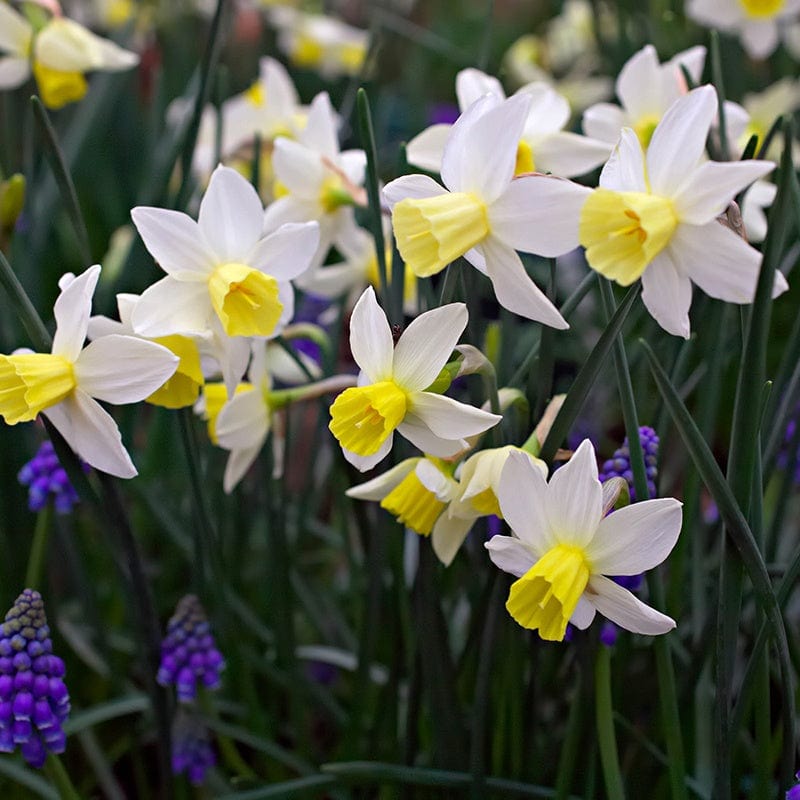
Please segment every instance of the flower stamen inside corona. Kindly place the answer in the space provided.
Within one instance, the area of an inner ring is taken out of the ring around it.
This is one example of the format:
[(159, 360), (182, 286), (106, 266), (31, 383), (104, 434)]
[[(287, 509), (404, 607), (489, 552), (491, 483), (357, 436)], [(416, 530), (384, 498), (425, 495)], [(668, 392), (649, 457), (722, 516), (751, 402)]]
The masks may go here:
[(342, 447), (360, 456), (367, 456), (375, 454), (393, 431), (402, 421), (406, 414), (408, 402), (405, 392), (392, 381), (388, 380), (362, 387), (350, 387), (339, 395), (331, 407), (331, 420), (329, 428)]
[(227, 334), (231, 336), (268, 336), (272, 334), (280, 318), (284, 306), (279, 299), (279, 291), (277, 282), (273, 277), (246, 265), (237, 263), (226, 263), (217, 267), (211, 275), (208, 285), (211, 302)]
[(586, 250), (586, 258), (590, 266), (599, 273), (623, 286), (629, 285), (639, 278), (647, 266), (667, 245), (678, 224), (678, 218), (671, 200), (660, 196), (635, 192), (617, 192), (598, 188), (587, 199), (582, 209), (579, 224), (579, 242)]
[(783, 8), (785, 4), (785, 0), (740, 0), (741, 5), (748, 17), (760, 20), (770, 19), (779, 13)]
[(406, 198), (395, 205), (392, 216), (393, 225), (399, 251), (408, 265), (418, 277), (427, 277), (439, 272), (459, 256), (463, 255), (487, 237), (490, 232), (486, 204), (474, 194), (455, 192), (428, 198)]
[(560, 641), (564, 637), (567, 623), (574, 612), (580, 598), (588, 583), (590, 572), (583, 549), (574, 546), (561, 544), (550, 549), (520, 578), (512, 585), (506, 607), (513, 618), (525, 628), (538, 629), (541, 637), (551, 641)]
[(0, 356), (0, 413), (9, 425), (32, 420), (43, 410), (60, 402), (77, 387), (72, 363), (58, 355), (32, 353), (7, 356)]
[(437, 519), (445, 508), (446, 504), (438, 499), (435, 493), (426, 488), (417, 476), (415, 471), (411, 471), (379, 504), (399, 520), (398, 521), (420, 534), (426, 536), (430, 534)]

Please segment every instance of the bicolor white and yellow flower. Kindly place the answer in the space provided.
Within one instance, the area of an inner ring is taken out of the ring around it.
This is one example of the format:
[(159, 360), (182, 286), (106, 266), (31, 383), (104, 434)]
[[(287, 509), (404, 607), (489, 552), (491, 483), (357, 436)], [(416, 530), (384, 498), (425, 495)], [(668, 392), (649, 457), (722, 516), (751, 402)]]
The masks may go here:
[(590, 625), (598, 611), (616, 624), (630, 631), (650, 635), (665, 634), (676, 626), (674, 620), (648, 606), (608, 577), (635, 575), (659, 565), (669, 554), (677, 541), (682, 521), (681, 503), (671, 497), (639, 502), (606, 515), (594, 450), (590, 441), (585, 439), (567, 464), (557, 470), (548, 482), (542, 472), (521, 454), (511, 452), (502, 473), (497, 497), (505, 519), (512, 529), (512, 536), (495, 536), (485, 544), (494, 565), (515, 576), (505, 608), (522, 627), (537, 630), (543, 640), (562, 641), (568, 622), (583, 630)]
[(29, 21), (5, 2), (0, 4), (0, 53), (4, 53), (0, 58), (0, 89), (15, 88), (23, 84), (33, 72), (42, 101), (49, 108), (57, 109), (82, 98), (89, 88), (84, 74), (91, 71), (116, 71), (129, 69), (139, 63), (138, 55), (94, 34), (73, 20), (60, 16), (52, 17), (37, 32)]
[[(198, 344), (193, 338), (178, 334), (152, 339), (152, 341), (168, 349), (180, 359), (175, 371), (162, 386), (144, 400), (149, 403), (172, 409), (194, 405), (197, 400), (204, 381)], [(122, 293), (117, 295), (117, 304), (119, 321), (100, 315), (90, 317), (86, 336), (92, 341), (110, 335), (136, 336), (131, 321), (132, 314), (139, 297), (133, 294)]]
[[(554, 178), (541, 181), (532, 176), (515, 177), (519, 145), (532, 98), (522, 92), (500, 103), (492, 95), (485, 95), (472, 104), (450, 130), (441, 165), (442, 185), (427, 176), (411, 175), (395, 179), (384, 188), (384, 195), (392, 209), (392, 221), (398, 248), (405, 261), (419, 277), (428, 277), (442, 270), (461, 255), (491, 280), (498, 302), (512, 312), (560, 329), (569, 327), (562, 316), (526, 273), (517, 250), (548, 255), (561, 254), (570, 248), (555, 247), (556, 252), (543, 252), (538, 220), (556, 203), (580, 202), (582, 195), (571, 182)], [(548, 215), (548, 224), (555, 245), (564, 226), (554, 215)]]
[(285, 223), (316, 221), (320, 227), (319, 245), (313, 261), (316, 266), (323, 262), (332, 244), (338, 245), (341, 239), (354, 224), (353, 206), (366, 204), (366, 196), (363, 187), (366, 157), (362, 150), (340, 151), (337, 132), (338, 118), (332, 107), (327, 93), (321, 93), (313, 100), (309, 110), (306, 127), (298, 134), (297, 141), (282, 137), (276, 138), (272, 160), (275, 179), (274, 194), (277, 199), (268, 205), (264, 217), (264, 230), (269, 233)]
[(780, 28), (797, 17), (800, 12), (800, 0), (689, 0), (686, 6), (686, 13), (688, 17), (705, 26), (737, 34), (749, 56), (755, 59), (764, 59), (776, 49), (780, 40)]
[[(571, 214), (573, 240), (565, 243), (564, 253), (579, 243), (585, 248), (588, 265), (606, 277), (626, 286), (641, 278), (643, 302), (657, 322), (670, 333), (688, 338), (690, 331), (689, 313), (693, 282), (711, 296), (731, 303), (752, 303), (761, 262), (761, 254), (717, 219), (740, 191), (775, 168), (773, 163), (765, 161), (713, 162), (705, 158), (706, 139), (717, 110), (717, 95), (710, 85), (693, 90), (673, 104), (655, 130), (645, 153), (633, 128), (624, 129), (617, 148), (601, 174), (599, 189), (592, 191), (578, 187), (586, 195), (576, 215), (573, 204), (554, 204), (538, 229), (543, 237), (542, 250), (552, 248), (548, 222), (557, 219), (560, 225)], [(778, 295), (788, 287), (782, 273), (775, 272), (773, 295)]]
[(467, 309), (463, 303), (450, 304), (421, 314), (402, 333), (395, 346), (391, 328), (383, 311), (378, 304), (372, 287), (368, 287), (354, 308), (350, 325), (350, 344), (353, 357), (360, 370), (358, 386), (346, 390), (337, 397), (331, 408), (330, 429), (342, 447), (345, 458), (362, 472), (371, 469), (391, 451), (395, 430), (422, 451), (440, 458), (449, 458), (467, 447), (465, 438), (483, 432), (500, 421), (501, 417), (427, 390), (434, 382), (446, 364), (467, 323)]
[[(564, 130), (571, 116), (569, 102), (554, 89), (544, 82), (533, 82), (518, 90), (530, 97), (530, 104), (517, 149), (516, 174), (535, 171), (546, 172), (565, 177), (583, 175), (604, 163), (610, 154), (610, 145)], [(445, 147), (452, 125), (438, 124), (426, 129), (408, 143), (406, 156), (409, 163), (432, 172), (439, 172)], [(456, 79), (456, 92), (460, 110), (464, 112), (483, 95), (490, 94), (499, 105), (506, 97), (500, 82), (495, 78), (476, 69), (469, 68), (459, 72)]]
[(314, 222), (284, 225), (266, 237), (262, 233), (263, 207), (253, 187), (235, 169), (219, 166), (214, 173), (201, 203), (197, 222), (182, 212), (150, 207), (136, 207), (130, 214), (147, 248), (167, 276), (149, 287), (140, 297), (133, 311), (131, 321), (137, 334), (150, 338), (174, 334), (204, 334), (215, 331), (228, 337), (269, 337), (278, 333), (293, 316), (294, 296), (291, 281), (309, 267), (318, 242), (318, 225)]
[(46, 416), (80, 457), (95, 468), (123, 478), (132, 478), (137, 472), (123, 444), (116, 423), (96, 400), (117, 404), (138, 402), (150, 396), (175, 372), (179, 359), (165, 347), (130, 336), (115, 335), (105, 336), (84, 347), (94, 291), (101, 271), (100, 265), (95, 265), (77, 277), (67, 274), (60, 281), (61, 292), (54, 305), (56, 327), (51, 353), (35, 353), (26, 350), (0, 356), (0, 415), (11, 425), (34, 420), (40, 413)]

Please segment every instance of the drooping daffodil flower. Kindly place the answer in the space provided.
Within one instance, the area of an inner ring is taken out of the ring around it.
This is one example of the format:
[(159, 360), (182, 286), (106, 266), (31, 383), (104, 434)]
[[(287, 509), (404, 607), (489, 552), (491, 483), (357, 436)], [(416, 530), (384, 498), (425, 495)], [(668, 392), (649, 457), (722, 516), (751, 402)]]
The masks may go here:
[(362, 472), (371, 469), (391, 451), (395, 429), (423, 452), (448, 459), (467, 447), (466, 437), (481, 433), (500, 421), (501, 417), (427, 390), (439, 376), (467, 324), (467, 309), (463, 303), (453, 303), (421, 314), (401, 334), (395, 346), (391, 327), (375, 296), (373, 287), (368, 287), (355, 306), (350, 322), (350, 346), (355, 361), (361, 370), (357, 387), (348, 388), (338, 396), (331, 407), (330, 429), (342, 447), (345, 458)]
[(54, 305), (56, 329), (50, 354), (21, 351), (0, 357), (0, 413), (8, 424), (30, 421), (42, 413), (52, 422), (72, 449), (86, 462), (97, 469), (122, 478), (132, 478), (137, 472), (121, 440), (120, 432), (114, 420), (96, 400), (117, 404), (138, 402), (146, 398), (163, 385), (176, 369), (179, 359), (165, 347), (137, 338), (117, 334), (100, 337), (84, 348), (93, 294), (102, 268), (96, 264), (77, 277), (65, 275), (60, 282), (61, 292)]
[(673, 549), (681, 528), (682, 504), (674, 498), (647, 500), (607, 513), (613, 504), (604, 495), (591, 442), (585, 439), (567, 464), (557, 470), (549, 481), (524, 455), (511, 452), (502, 473), (497, 497), (505, 519), (512, 529), (513, 536), (495, 536), (484, 545), (495, 565), (519, 578), (512, 585), (506, 607), (513, 618), (524, 627), (538, 631), (543, 640), (562, 641), (568, 622), (583, 630), (591, 624), (597, 611), (626, 630), (649, 635), (664, 634), (675, 627), (675, 621), (638, 600), (632, 593), (606, 576), (633, 576), (659, 565)]

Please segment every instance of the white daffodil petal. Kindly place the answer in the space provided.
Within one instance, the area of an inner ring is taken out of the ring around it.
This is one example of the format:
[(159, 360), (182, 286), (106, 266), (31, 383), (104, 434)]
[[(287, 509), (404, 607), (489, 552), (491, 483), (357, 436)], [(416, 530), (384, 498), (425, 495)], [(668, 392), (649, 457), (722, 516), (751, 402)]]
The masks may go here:
[[(316, 199), (325, 176), (325, 169), (319, 153), (289, 139), (280, 137), (275, 140), (272, 163), (276, 178), (292, 193), (306, 199)], [(271, 206), (266, 210), (269, 214)]]
[(187, 215), (177, 211), (152, 207), (135, 207), (131, 212), (132, 219), (147, 249), (161, 268), (168, 274), (179, 276), (183, 273), (196, 273), (200, 276), (209, 274), (216, 267), (210, 256), (210, 246), (196, 221)]
[(492, 282), (495, 294), (500, 305), (517, 314), (557, 329), (566, 329), (570, 327), (552, 303), (527, 274), (521, 261), (515, 250), (491, 236), (481, 244), (486, 260), (486, 265), (488, 276)]
[(219, 262), (242, 262), (261, 236), (264, 208), (252, 184), (234, 169), (220, 165), (213, 172), (207, 189), (200, 204), (198, 224), (208, 242), (219, 258)]
[[(469, 117), (460, 136), (454, 136), (460, 120), (455, 123), (444, 152), (441, 173), (442, 180), (451, 191), (474, 192), (487, 204), (492, 203), (506, 188), (514, 173), (518, 146), (530, 105), (530, 97), (521, 93), (475, 117)], [(467, 113), (461, 119), (467, 118)]]
[(206, 282), (179, 281), (167, 276), (149, 287), (141, 296), (132, 315), (132, 325), (138, 335), (153, 337), (170, 335), (176, 333), (202, 333), (208, 328), (210, 316), (213, 314)]
[(406, 149), (406, 158), (409, 164), (431, 172), (439, 172), (441, 165), (444, 148), (452, 126), (448, 124), (436, 124), (424, 130), (408, 142)]
[(443, 187), (433, 179), (427, 176), (414, 174), (400, 177), (392, 181), (382, 189), (383, 196), (391, 209), (397, 203), (407, 198), (422, 199), (439, 196), (448, 193)]
[(82, 459), (95, 468), (121, 478), (133, 478), (137, 471), (122, 443), (119, 430), (114, 420), (94, 399), (79, 389), (75, 389), (68, 397), (56, 405), (50, 407), (43, 412), (58, 430), (70, 446)]
[(337, 129), (338, 118), (332, 107), (329, 96), (327, 92), (321, 92), (314, 97), (310, 106), (306, 125), (301, 135), (301, 141), (305, 146), (330, 159), (334, 159), (339, 153), (339, 149)]
[(460, 402), (448, 397), (423, 391), (413, 393), (409, 398), (410, 410), (438, 437), (448, 440), (455, 440), (479, 434), (492, 427), (500, 421), (502, 417)]
[(491, 94), (501, 100), (505, 100), (505, 93), (499, 80), (493, 76), (474, 68), (467, 68), (459, 71), (456, 77), (455, 88), (460, 110), (464, 112), (477, 100), (486, 93)]
[(286, 223), (258, 242), (245, 262), (250, 265), (272, 276), (278, 281), (289, 281), (299, 276), (309, 268), (319, 245), (320, 231), (318, 222), (310, 221), (302, 223)]
[(100, 265), (94, 265), (70, 282), (60, 293), (54, 305), (54, 315), (56, 322), (56, 329), (53, 339), (52, 353), (61, 356), (72, 362), (77, 358), (83, 346), (87, 332), (93, 296), (101, 271)]
[(585, 134), (595, 140), (603, 141), (612, 144), (618, 140), (621, 130), (627, 123), (626, 115), (619, 106), (605, 102), (594, 104), (584, 112), (582, 119), (582, 128)]
[(413, 471), (421, 459), (416, 457), (404, 460), (394, 467), (373, 479), (357, 486), (352, 487), (345, 492), (347, 496), (355, 499), (373, 501), (380, 501), (399, 485), (408, 474)]
[(393, 442), (393, 434), (390, 435), (375, 454), (368, 456), (360, 456), (342, 447), (342, 452), (346, 460), (360, 471), (364, 472), (373, 468), (388, 455), (391, 450)]
[[(547, 83), (543, 81), (536, 81), (521, 87), (516, 94), (524, 94), (530, 97), (531, 105), (526, 120), (522, 138), (538, 144), (562, 130), (567, 124), (571, 115), (571, 110), (568, 100)], [(539, 162), (539, 151), (535, 145), (533, 149), (535, 159)]]
[(114, 404), (124, 404), (143, 400), (163, 385), (174, 373), (179, 363), (179, 358), (165, 347), (133, 336), (111, 335), (93, 341), (80, 354), (74, 364), (75, 377), (80, 388), (93, 397)]
[(570, 623), (581, 630), (587, 629), (594, 619), (596, 614), (596, 608), (583, 596), (581, 596), (570, 619)]
[(462, 303), (453, 303), (424, 313), (412, 321), (399, 338), (394, 351), (394, 380), (407, 391), (423, 391), (434, 381), (452, 353), (467, 324), (468, 316), (466, 305)]
[(458, 488), (456, 483), (452, 478), (445, 475), (438, 466), (437, 466), (427, 458), (423, 458), (416, 464), (415, 473), (420, 482), (427, 490), (435, 495), (437, 499), (443, 502), (448, 502), (452, 499)]
[(219, 445), (227, 450), (241, 450), (257, 445), (260, 450), (268, 433), (270, 425), (270, 414), (260, 390), (257, 388), (234, 395), (221, 409), (215, 423), (215, 431)]
[(610, 156), (611, 148), (608, 143), (596, 140), (567, 131), (562, 131), (547, 137), (538, 142), (534, 151), (537, 170), (544, 172), (549, 172), (558, 176), (569, 178), (586, 174), (604, 163)]
[(682, 188), (680, 193), (674, 200), (676, 211), (682, 222), (692, 225), (705, 225), (724, 212), (737, 194), (754, 181), (771, 172), (775, 166), (772, 162), (752, 160), (720, 163), (709, 161), (699, 166)]
[(692, 296), (692, 283), (677, 260), (678, 250), (673, 256), (671, 244), (653, 259), (642, 275), (642, 301), (650, 313), (663, 329), (674, 335), (688, 338), (690, 334), (689, 312)]
[(536, 557), (540, 557), (556, 543), (547, 524), (546, 513), (547, 501), (547, 486), (546, 477), (522, 452), (511, 452), (508, 457), (502, 471), (496, 493), (504, 518), (516, 535)]
[(263, 445), (263, 441), (255, 445), (243, 449), (231, 451), (227, 461), (223, 477), (223, 491), (227, 494), (232, 493), (236, 486), (248, 471), (258, 456)]
[(399, 434), (403, 436), (422, 452), (440, 458), (452, 458), (469, 446), (465, 439), (445, 439), (433, 433), (427, 423), (412, 411), (407, 413), (403, 421), (397, 428)]
[(620, 134), (618, 142), (602, 171), (599, 180), (599, 186), (616, 191), (648, 192), (647, 178), (645, 172), (645, 166), (644, 155), (638, 138), (632, 128), (623, 128)]
[(362, 150), (348, 150), (340, 153), (337, 159), (337, 166), (345, 175), (350, 182), (356, 186), (361, 186), (364, 181), (366, 166), (366, 153)]
[(443, 512), (434, 525), (431, 536), (431, 542), (434, 553), (444, 566), (450, 565), (474, 523), (475, 519), (467, 519), (449, 518), (447, 514)]
[(0, 57), (0, 89), (13, 89), (18, 87), (24, 83), (30, 75), (30, 63), (27, 58), (7, 57)]
[(589, 580), (585, 596), (599, 612), (621, 627), (633, 632), (648, 635), (657, 635), (665, 633), (675, 628), (674, 620), (644, 604), (630, 592), (604, 576), (592, 575)]
[(250, 356), (250, 344), (248, 339), (244, 337), (228, 337), (220, 329), (215, 334), (220, 354), (220, 365), (223, 379), (229, 397), (233, 397), (236, 389), (245, 374)]
[(755, 59), (766, 59), (776, 48), (779, 41), (778, 25), (775, 19), (764, 20), (748, 19), (747, 24), (740, 27), (740, 34), (743, 45), (749, 56)]
[(394, 344), (390, 326), (383, 310), (378, 304), (374, 290), (371, 286), (366, 288), (357, 303), (351, 316), (350, 327), (350, 344), (353, 358), (372, 383), (390, 378), (392, 374)]
[[(513, 180), (498, 199), (489, 206), (488, 213), (492, 239), (496, 239), (511, 248), (548, 257), (555, 257), (574, 250), (579, 244), (579, 223), (580, 209), (592, 190), (571, 181), (545, 175), (521, 176)], [(539, 225), (536, 220), (547, 220)], [(480, 243), (485, 246), (488, 239)]]
[(678, 100), (669, 108), (654, 131), (646, 155), (647, 171), (652, 192), (667, 197), (675, 196), (681, 185), (695, 170), (704, 153), (709, 129), (717, 111), (717, 96), (713, 86), (707, 85), (693, 90)]
[(125, 50), (111, 42), (95, 35), (78, 23), (63, 16), (53, 18), (41, 29), (34, 42), (35, 59), (51, 69), (67, 72), (85, 72), (93, 69), (116, 70), (126, 69), (136, 65), (139, 60), (136, 54)]
[(7, 3), (0, 3), (0, 50), (19, 56), (28, 62), (28, 51), (33, 33), (30, 23)]
[(546, 513), (550, 524), (550, 529), (557, 532), (564, 542), (584, 548), (594, 535), (601, 517), (602, 501), (602, 488), (599, 481), (595, 453), (590, 441), (585, 439), (567, 463), (554, 472), (548, 485)]
[(653, 104), (658, 100), (652, 89), (658, 80), (661, 67), (656, 50), (652, 45), (648, 44), (636, 53), (625, 63), (616, 80), (615, 90), (618, 98), (631, 117), (638, 118), (659, 110)]
[(593, 538), (585, 547), (585, 552), (594, 572), (606, 575), (634, 575), (647, 571), (664, 561), (674, 547), (681, 529), (682, 517), (682, 504), (673, 498), (661, 498), (632, 504), (616, 511), (602, 519)]
[(537, 559), (527, 547), (520, 540), (510, 536), (496, 535), (483, 545), (487, 549), (493, 563), (502, 570), (517, 577), (521, 577), (536, 563)]

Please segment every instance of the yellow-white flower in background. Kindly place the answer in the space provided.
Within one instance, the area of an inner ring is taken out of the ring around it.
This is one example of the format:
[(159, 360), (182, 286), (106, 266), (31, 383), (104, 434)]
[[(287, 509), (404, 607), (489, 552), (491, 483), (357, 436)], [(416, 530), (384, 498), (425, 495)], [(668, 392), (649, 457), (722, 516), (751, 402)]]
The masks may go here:
[(297, 141), (282, 137), (276, 138), (272, 160), (275, 179), (274, 194), (277, 199), (268, 205), (264, 217), (264, 231), (271, 232), (284, 223), (316, 221), (320, 228), (319, 244), (313, 260), (314, 265), (322, 264), (332, 244), (338, 245), (348, 230), (354, 226), (353, 205), (365, 205), (366, 197), (363, 187), (366, 159), (364, 151), (356, 149), (340, 152), (337, 129), (338, 117), (332, 108), (328, 94), (324, 92), (316, 96), (310, 107), (306, 127), (298, 134)]
[(110, 41), (97, 36), (76, 22), (64, 17), (52, 17), (37, 33), (26, 18), (12, 9), (8, 3), (0, 2), (0, 52), (5, 53), (0, 59), (0, 89), (17, 87), (26, 81), (33, 71), (42, 101), (50, 108), (56, 109), (81, 99), (89, 88), (83, 73), (96, 70), (107, 71), (127, 70), (139, 63), (138, 55), (122, 48)]
[[(548, 172), (558, 176), (571, 177), (582, 175), (594, 169), (606, 161), (611, 151), (610, 144), (563, 130), (571, 115), (568, 101), (554, 89), (544, 82), (534, 82), (524, 86), (518, 91), (530, 96), (530, 105), (518, 146), (515, 173)], [(409, 163), (433, 172), (439, 172), (445, 145), (452, 126), (447, 124), (437, 124), (426, 129), (408, 143), (406, 154)], [(476, 69), (469, 68), (459, 72), (456, 79), (456, 92), (460, 109), (462, 113), (484, 94), (490, 94), (499, 103), (506, 99), (505, 92), (497, 79)]]
[[(717, 110), (717, 95), (710, 85), (693, 90), (674, 103), (657, 126), (645, 154), (634, 130), (625, 127), (617, 148), (601, 174), (599, 189), (587, 193), (578, 214), (572, 217), (573, 243), (584, 245), (589, 266), (608, 278), (626, 286), (641, 278), (643, 302), (656, 321), (671, 334), (688, 337), (690, 333), (689, 311), (693, 282), (711, 296), (731, 303), (752, 303), (762, 255), (717, 219), (741, 190), (773, 169), (775, 164), (766, 161), (712, 162), (705, 158), (706, 139)], [(542, 251), (549, 245), (549, 222), (565, 225), (567, 216), (574, 213), (574, 205), (553, 203), (538, 229), (543, 238)], [(782, 273), (775, 271), (773, 295), (781, 294), (788, 287)]]
[(675, 627), (675, 621), (643, 603), (607, 576), (637, 575), (662, 563), (675, 545), (682, 525), (681, 502), (671, 498), (642, 501), (605, 515), (603, 490), (599, 481), (595, 453), (590, 441), (585, 439), (567, 464), (557, 470), (548, 483), (544, 474), (521, 453), (510, 453), (502, 473), (498, 491), (499, 504), (513, 536), (495, 536), (485, 544), (495, 565), (519, 578), (511, 587), (506, 609), (521, 626), (538, 631), (543, 640), (562, 641), (568, 621), (583, 630), (590, 625), (597, 611), (626, 630), (649, 635), (664, 634)]
[(147, 248), (168, 276), (151, 286), (140, 296), (130, 319), (137, 334), (152, 337), (180, 334), (203, 334), (217, 327), (228, 337), (268, 337), (277, 334), (293, 315), (294, 299), (291, 281), (309, 267), (318, 242), (318, 226), (314, 222), (286, 225), (267, 236), (262, 235), (263, 207), (253, 187), (235, 170), (220, 166), (214, 172), (201, 204), (197, 221), (182, 212), (150, 207), (136, 207), (130, 214)]
[[(144, 400), (149, 403), (172, 409), (195, 405), (204, 382), (199, 346), (193, 338), (177, 334), (169, 335), (151, 340), (169, 350), (179, 358), (179, 363), (173, 375), (160, 387)], [(133, 294), (117, 294), (117, 302), (119, 322), (99, 314), (89, 319), (87, 335), (90, 340), (95, 340), (105, 336), (116, 334), (131, 336), (135, 335), (131, 321), (132, 314), (139, 297)]]
[(178, 364), (178, 357), (160, 345), (129, 336), (113, 335), (102, 337), (84, 347), (93, 295), (101, 270), (96, 264), (77, 277), (66, 275), (60, 281), (61, 292), (54, 305), (56, 328), (51, 353), (47, 354), (20, 351), (8, 356), (0, 355), (0, 413), (9, 425), (34, 420), (40, 412), (49, 419), (76, 453), (95, 468), (124, 479), (138, 474), (121, 440), (120, 432), (113, 419), (94, 398), (114, 404), (138, 402), (152, 394), (173, 374)]
[(404, 331), (395, 345), (391, 329), (384, 313), (378, 304), (372, 287), (368, 287), (356, 305), (350, 322), (350, 342), (353, 358), (361, 370), (357, 387), (347, 389), (338, 396), (332, 406), (329, 428), (342, 447), (345, 458), (362, 472), (371, 469), (390, 452), (395, 429), (422, 451), (440, 458), (450, 458), (468, 445), (463, 438), (483, 432), (500, 421), (501, 417), (426, 390), (432, 385), (447, 362), (467, 323), (467, 307), (461, 303), (450, 304), (421, 314)]
[(778, 46), (780, 38), (780, 28), (800, 13), (800, 0), (689, 0), (686, 6), (686, 15), (699, 23), (706, 26), (738, 34), (745, 50), (753, 59), (763, 59), (770, 55)]
[(400, 254), (419, 278), (436, 274), (461, 255), (490, 279), (499, 303), (510, 311), (562, 330), (569, 325), (527, 274), (516, 250), (559, 256), (571, 248), (563, 246), (570, 233), (569, 213), (562, 220), (549, 214), (547, 240), (539, 235), (540, 220), (555, 203), (578, 211), (587, 190), (567, 180), (550, 177), (539, 179), (526, 175), (514, 178), (520, 141), (532, 99), (525, 92), (498, 103), (493, 95), (483, 95), (451, 127), (442, 160), (441, 175), (443, 186), (425, 175), (408, 175), (390, 182), (382, 192), (392, 208), (393, 227)]

